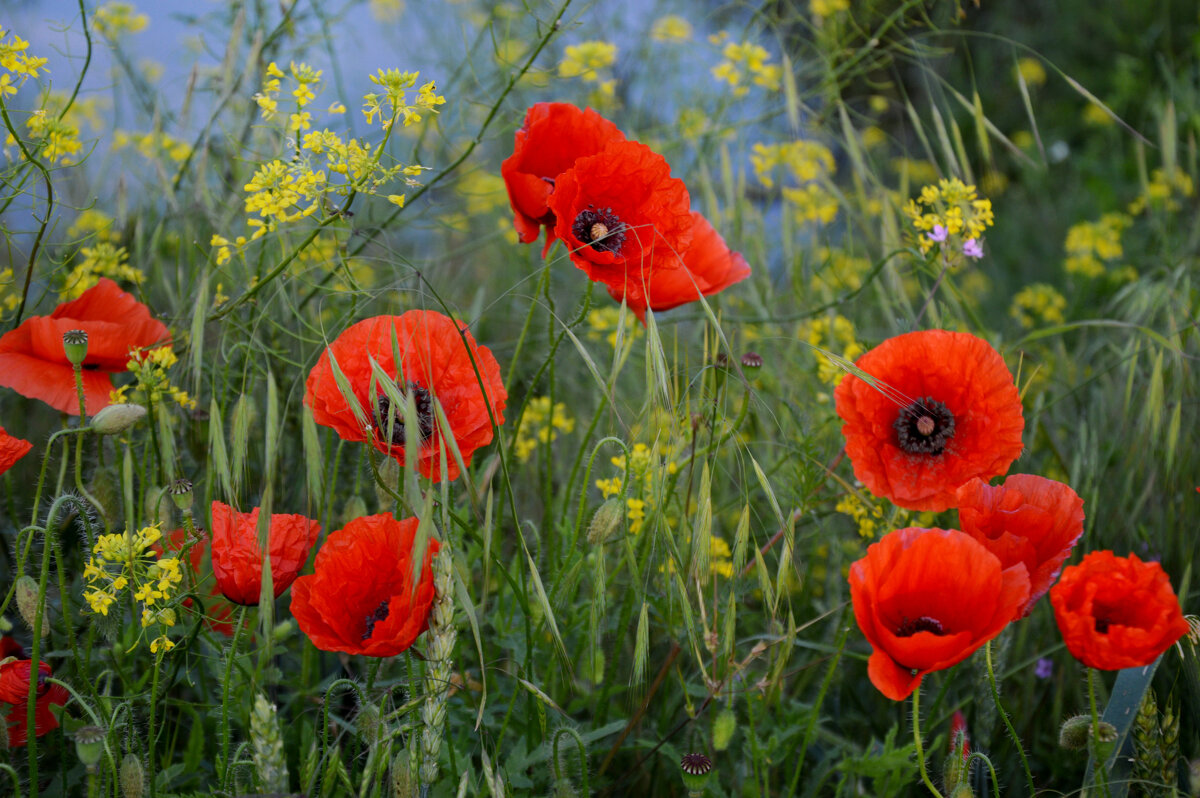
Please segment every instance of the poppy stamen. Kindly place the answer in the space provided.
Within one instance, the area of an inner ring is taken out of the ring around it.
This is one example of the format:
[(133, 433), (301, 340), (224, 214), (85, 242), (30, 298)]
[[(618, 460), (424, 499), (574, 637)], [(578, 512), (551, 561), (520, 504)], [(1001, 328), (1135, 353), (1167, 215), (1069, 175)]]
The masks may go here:
[[(393, 409), (392, 403), (389, 397), (382, 393), (377, 396), (376, 405), (378, 430), (391, 445), (404, 446), (406, 439), (406, 432), (403, 406)], [(416, 409), (421, 441), (427, 441), (433, 433), (433, 419), (432, 396), (426, 388), (413, 381), (407, 381), (405, 395), (412, 395)]]
[(625, 239), (624, 226), (621, 221), (610, 208), (598, 209), (586, 209), (580, 212), (573, 223), (572, 232), (579, 241), (590, 246), (597, 251), (619, 253)]
[(361, 636), (361, 640), (368, 640), (373, 634), (376, 623), (386, 620), (389, 613), (389, 604), (388, 600), (384, 600), (380, 604), (373, 612), (365, 617), (365, 630)]
[(900, 448), (910, 454), (941, 455), (954, 435), (955, 429), (954, 415), (946, 405), (928, 396), (917, 400), (901, 410), (894, 424)]
[(900, 625), (896, 632), (897, 637), (912, 637), (915, 633), (923, 631), (932, 633), (937, 636), (943, 636), (945, 631), (940, 621), (929, 616), (923, 616), (913, 619), (905, 618)]

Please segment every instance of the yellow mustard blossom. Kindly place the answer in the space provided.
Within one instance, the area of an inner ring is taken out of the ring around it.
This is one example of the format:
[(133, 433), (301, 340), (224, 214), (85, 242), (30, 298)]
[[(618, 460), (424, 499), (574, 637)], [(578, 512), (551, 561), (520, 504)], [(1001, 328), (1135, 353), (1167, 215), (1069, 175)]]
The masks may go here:
[[(52, 164), (70, 165), (75, 163), (75, 156), (82, 152), (83, 147), (79, 138), (80, 132), (79, 128), (65, 117), (61, 119), (54, 113), (44, 108), (38, 108), (30, 115), (26, 122), (31, 138), (39, 143), (37, 154)], [(16, 142), (10, 133), (6, 143), (11, 144)]]
[(609, 461), (621, 472), (619, 476), (597, 479), (594, 484), (600, 489), (605, 499), (619, 495), (624, 488), (626, 492), (626, 515), (631, 533), (637, 534), (643, 527), (647, 509), (656, 506), (656, 493), (665, 475), (677, 473), (678, 466), (673, 460), (663, 458), (657, 448), (653, 450), (644, 443), (636, 443), (627, 458), (624, 454), (613, 456)]
[(96, 31), (106, 38), (113, 40), (122, 35), (139, 32), (147, 27), (149, 19), (146, 14), (138, 13), (136, 7), (131, 3), (113, 0), (98, 7), (91, 21)]
[(860, 138), (864, 147), (868, 149), (875, 149), (886, 145), (888, 138), (887, 134), (879, 126), (871, 125), (864, 128), (860, 133)]
[[(184, 576), (179, 558), (158, 554), (150, 547), (161, 538), (161, 531), (154, 525), (134, 531), (130, 529), (123, 533), (101, 535), (94, 544), (91, 557), (85, 565), (84, 578), (87, 584), (83, 597), (93, 613), (106, 616), (126, 588), (130, 588), (133, 599), (140, 604), (140, 619), (143, 630), (158, 625), (163, 628), (158, 641), (165, 640), (165, 629), (175, 625), (175, 611), (169, 606), (178, 595)], [(174, 644), (159, 642), (159, 646), (169, 650)]]
[(777, 168), (784, 167), (797, 182), (805, 182), (831, 176), (835, 170), (835, 160), (829, 148), (819, 142), (808, 140), (799, 140), (782, 144), (771, 144), (757, 143), (752, 146), (751, 162), (756, 175), (761, 183), (768, 188), (774, 187), (774, 173)]
[(70, 238), (78, 240), (93, 238), (97, 241), (103, 241), (114, 243), (118, 241), (120, 237), (115, 228), (114, 219), (102, 211), (92, 208), (81, 211), (69, 228), (67, 233)]
[(370, 0), (369, 7), (373, 18), (380, 22), (393, 22), (397, 21), (402, 17), (405, 10), (405, 4), (404, 0)]
[(10, 34), (0, 25), (0, 67), (3, 71), (0, 75), (0, 100), (15, 94), (27, 79), (39, 77), (39, 70), (43, 70), (48, 59), (27, 54), (28, 42), (14, 34)]
[(17, 287), (13, 269), (7, 267), (0, 270), (0, 310), (10, 312), (16, 309), (21, 303), (21, 290)]
[[(847, 373), (841, 364), (852, 363), (866, 350), (856, 339), (853, 323), (841, 315), (836, 314), (832, 316), (821, 316), (802, 322), (798, 330), (798, 337), (812, 347), (817, 369), (818, 379), (827, 385), (836, 386)], [(830, 355), (841, 360), (831, 359)]]
[(783, 188), (783, 198), (792, 207), (796, 218), (801, 224), (815, 222), (821, 224), (829, 224), (836, 218), (838, 211), (838, 199), (834, 194), (816, 183), (810, 183), (798, 188)]
[(1039, 59), (1031, 57), (1023, 57), (1018, 60), (1016, 66), (1017, 71), (1021, 78), (1027, 84), (1034, 86), (1039, 86), (1044, 85), (1047, 79), (1047, 75), (1044, 67)]
[(748, 93), (749, 88), (744, 81), (748, 77), (753, 84), (772, 90), (779, 89), (782, 78), (782, 70), (778, 65), (769, 63), (770, 55), (766, 49), (749, 41), (727, 42), (722, 49), (723, 60), (710, 70), (717, 81), (728, 84), (732, 89), (735, 97), (741, 97)]
[(556, 402), (551, 410), (550, 398), (545, 396), (532, 399), (528, 404), (522, 417), (520, 426), (517, 431), (514, 446), (518, 460), (522, 462), (527, 461), (539, 444), (548, 444), (557, 439), (559, 432), (567, 434), (573, 431), (575, 421), (569, 416), (565, 403)]
[(601, 83), (601, 70), (606, 70), (614, 64), (618, 50), (616, 43), (594, 40), (566, 46), (564, 50), (564, 56), (559, 65), (559, 75), (564, 78), (578, 77), (586, 82)]
[(176, 163), (181, 163), (191, 155), (191, 146), (186, 142), (162, 131), (153, 131), (145, 133), (133, 133), (122, 131), (115, 131), (113, 139), (113, 149), (115, 150), (130, 146), (134, 147), (141, 155), (151, 160), (159, 160), (167, 158)]
[(1065, 321), (1064, 312), (1066, 305), (1066, 300), (1053, 286), (1042, 283), (1035, 283), (1022, 288), (1014, 297), (1010, 315), (1026, 328), (1032, 328), (1040, 324), (1060, 324)]
[(128, 253), (124, 247), (118, 247), (107, 241), (101, 241), (90, 247), (84, 247), (79, 250), (79, 260), (64, 280), (64, 286), (60, 293), (60, 299), (64, 301), (76, 299), (88, 289), (97, 284), (101, 277), (107, 277), (117, 281), (122, 281), (140, 285), (145, 279), (144, 272), (128, 264)]
[(1015, 146), (1022, 150), (1030, 150), (1035, 146), (1036, 140), (1030, 131), (1026, 130), (1017, 130), (1009, 138)]
[(810, 0), (810, 11), (815, 17), (822, 18), (828, 17), (840, 12), (848, 11), (850, 7), (849, 0)]
[(1128, 210), (1130, 215), (1139, 215), (1148, 208), (1174, 212), (1180, 210), (1182, 206), (1178, 198), (1194, 196), (1194, 182), (1191, 176), (1177, 166), (1169, 176), (1165, 169), (1156, 169), (1152, 172), (1151, 177), (1142, 194), (1130, 205)]
[(1108, 127), (1113, 125), (1115, 121), (1112, 115), (1104, 108), (1094, 103), (1089, 102), (1085, 107), (1082, 114), (1084, 122), (1090, 126), (1099, 127)]
[[(590, 310), (587, 316), (587, 320), (589, 328), (588, 337), (594, 340), (605, 339), (610, 346), (615, 348), (617, 344), (617, 331), (621, 308), (607, 305), (603, 308)], [(626, 346), (640, 334), (641, 326), (636, 323), (634, 315), (626, 311), (623, 336)]]
[(430, 81), (418, 87), (416, 95), (409, 101), (408, 92), (416, 86), (420, 73), (401, 71), (397, 69), (378, 69), (376, 75), (370, 76), (370, 80), (384, 90), (383, 94), (371, 93), (364, 95), (363, 113), (368, 124), (373, 124), (375, 117), (379, 118), (383, 129), (388, 130), (396, 119), (402, 119), (405, 127), (415, 124), (423, 119), (422, 113), (437, 113), (437, 106), (445, 103), (445, 98), (437, 94), (435, 82)]
[[(732, 552), (727, 542), (722, 538), (714, 534), (710, 536), (708, 573), (712, 576), (719, 576), (726, 579), (733, 578)], [(659, 572), (672, 574), (676, 572), (675, 562), (669, 558), (664, 564), (659, 567)], [(685, 541), (686, 545), (691, 546), (691, 538), (689, 535)]]
[(826, 247), (819, 247), (815, 254), (816, 259), (821, 265), (815, 271), (810, 283), (811, 290), (839, 294), (858, 290), (862, 285), (863, 278), (871, 270), (872, 264), (867, 258), (854, 256), (842, 249), (833, 249)]
[(995, 223), (990, 199), (977, 197), (975, 186), (965, 184), (957, 178), (941, 179), (937, 184), (923, 186), (918, 199), (910, 199), (903, 209), (918, 234), (918, 243), (922, 253), (927, 253), (935, 243), (943, 247), (942, 251), (960, 252), (969, 257), (978, 257), (983, 254), (978, 243), (984, 231)]
[(177, 363), (178, 359), (170, 346), (164, 346), (153, 349), (132, 351), (126, 368), (135, 376), (136, 382), (131, 385), (125, 385), (112, 391), (111, 398), (114, 403), (132, 402), (145, 405), (159, 404), (165, 396), (169, 398), (181, 407), (188, 410), (195, 409), (197, 403), (186, 392), (172, 385), (167, 372)]
[(465, 200), (465, 209), (468, 216), (474, 218), (482, 217), (501, 207), (508, 208), (508, 196), (503, 178), (492, 170), (476, 169), (464, 174), (456, 186), (458, 192)]
[(653, 23), (650, 34), (654, 41), (669, 43), (678, 43), (685, 42), (691, 39), (693, 32), (692, 25), (685, 18), (675, 15), (668, 15), (659, 18)]
[(891, 160), (890, 165), (892, 169), (897, 175), (906, 176), (908, 181), (912, 184), (928, 184), (937, 182), (939, 178), (938, 168), (928, 160), (898, 157)]
[(1082, 222), (1069, 228), (1064, 245), (1066, 252), (1063, 268), (1069, 273), (1091, 278), (1098, 277), (1115, 265), (1115, 261), (1123, 256), (1121, 237), (1122, 231), (1132, 223), (1132, 218), (1124, 213), (1115, 212), (1105, 214), (1096, 222)]

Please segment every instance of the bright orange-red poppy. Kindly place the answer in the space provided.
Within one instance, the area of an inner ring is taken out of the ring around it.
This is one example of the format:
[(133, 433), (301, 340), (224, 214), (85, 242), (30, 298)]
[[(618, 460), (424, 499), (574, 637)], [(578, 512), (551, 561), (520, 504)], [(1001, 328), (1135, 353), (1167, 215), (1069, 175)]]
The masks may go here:
[(614, 124), (591, 109), (582, 110), (570, 103), (537, 103), (528, 110), (523, 124), (516, 134), (513, 154), (502, 162), (501, 170), (514, 214), (514, 224), (523, 243), (536, 241), (543, 225), (547, 231), (544, 253), (556, 238), (554, 213), (548, 205), (548, 199), (554, 190), (558, 176), (572, 167), (577, 159), (598, 153), (608, 142), (624, 140), (624, 135)]
[[(231, 621), (233, 613), (232, 605), (225, 599), (215, 584), (205, 590), (206, 595), (201, 596), (204, 607), (204, 623), (209, 630), (231, 637), (234, 629)], [(177, 529), (164, 536), (165, 550), (170, 556), (179, 557), (186, 547), (187, 553), (186, 561), (194, 578), (199, 578), (202, 563), (207, 541), (203, 536), (189, 542), (187, 530)], [(164, 546), (156, 543), (150, 547), (161, 556), (164, 552)], [(193, 606), (193, 599), (187, 596), (182, 603), (182, 607), (189, 608)]]
[(624, 286), (607, 285), (610, 294), (618, 303), (624, 299), (634, 314), (644, 323), (646, 308), (658, 312), (696, 301), (702, 296), (710, 296), (749, 276), (751, 269), (741, 253), (731, 251), (721, 236), (701, 213), (692, 211), (693, 227), (692, 243), (683, 254), (682, 268), (656, 270), (646, 276), (646, 283), (639, 299), (624, 293)]
[(1031, 579), (1031, 596), (1019, 615), (1026, 617), (1037, 601), (1048, 591), (1084, 530), (1083, 500), (1066, 484), (1038, 476), (1019, 474), (1009, 476), (1002, 485), (993, 488), (977, 477), (959, 488), (957, 501), (961, 527), (998, 557), (1004, 567), (1020, 562), (1025, 564)]
[(88, 334), (87, 355), (82, 364), (82, 377), (87, 413), (93, 414), (107, 405), (113, 385), (110, 374), (126, 370), (130, 351), (164, 343), (170, 339), (167, 327), (151, 315), (150, 310), (108, 278), (101, 278), (97, 284), (87, 290), (77, 299), (60, 305), (48, 316), (31, 317), (0, 339), (0, 385), (8, 387), (27, 397), (38, 399), (65, 413), (78, 415), (79, 411), (73, 368), (64, 351), (63, 334), (71, 330), (82, 330)]
[(868, 548), (867, 554), (850, 567), (849, 581), (856, 622), (873, 649), (868, 665), (869, 680), (887, 697), (899, 701), (909, 696), (927, 673), (948, 668), (962, 661), (995, 636), (1015, 617), (1029, 595), (1029, 579), (1023, 563), (1003, 568), (999, 560), (977, 541), (958, 530), (909, 528), (893, 531)]
[(32, 444), (27, 441), (9, 434), (0, 425), (0, 474), (4, 473), (31, 450)]
[[(423, 553), (413, 551), (418, 522), (414, 517), (398, 521), (386, 513), (356, 519), (330, 535), (316, 555), (314, 574), (301, 577), (293, 586), (291, 609), (297, 623), (318, 649), (380, 657), (394, 656), (409, 648), (428, 625), (428, 618), (435, 595), (431, 563), (440, 546), (437, 540), (429, 539)], [(423, 557), (419, 580), (413, 585), (414, 557)]]
[(568, 248), (572, 261), (592, 279), (625, 296), (630, 304), (644, 305), (646, 286), (657, 271), (680, 269), (695, 232), (688, 192), (682, 181), (672, 177), (665, 158), (644, 145), (630, 140), (608, 143), (600, 153), (578, 159), (572, 168), (558, 176), (548, 202), (556, 218), (556, 234)]
[(1142, 562), (1136, 555), (1117, 557), (1109, 550), (1090, 552), (1078, 565), (1067, 566), (1058, 582), (1050, 591), (1050, 599), (1061, 634), (1070, 653), (1086, 666), (1103, 670), (1115, 670), (1148, 665), (1190, 630), (1166, 573), (1158, 562)]
[(984, 340), (968, 333), (932, 330), (908, 333), (889, 339), (860, 357), (855, 365), (869, 378), (848, 374), (835, 389), (836, 411), (844, 422), (842, 429), (855, 475), (871, 492), (907, 509), (939, 512), (955, 505), (957, 488), (976, 477), (987, 479), (1005, 472), (1022, 451), (1023, 420), (1021, 403), (1013, 378), (1000, 354)]
[[(507, 398), (498, 364), (488, 348), (477, 344), (467, 327), (435, 311), (412, 310), (399, 316), (377, 316), (354, 324), (337, 337), (321, 355), (306, 382), (305, 404), (311, 408), (316, 423), (333, 428), (344, 440), (372, 442), (380, 451), (397, 459), (402, 466), (406, 461), (404, 407), (395, 407), (374, 376), (371, 361), (394, 379), (400, 390), (413, 397), (417, 413), (418, 437), (422, 443), (416, 461), (421, 474), (435, 481), (457, 478), (460, 469), (448, 449), (446, 474), (440, 472), (442, 433), (435, 416), (433, 400), (439, 401), (464, 464), (470, 465), (473, 452), (493, 441), (493, 421), (500, 426)], [(357, 407), (351, 407), (337, 386), (331, 356), (347, 381)], [(400, 362), (394, 358), (393, 337), (397, 344)]]
[[(257, 605), (260, 599), (263, 563), (258, 537), (259, 507), (247, 513), (239, 512), (217, 500), (212, 502), (212, 565), (218, 588), (230, 602), (247, 606)], [(290, 586), (307, 560), (309, 552), (320, 531), (319, 523), (297, 514), (272, 514), (269, 525), (269, 547), (273, 591), (276, 599)]]
[[(31, 660), (11, 659), (0, 663), (0, 701), (13, 705), (3, 721), (7, 724), (9, 747), (24, 747), (27, 743), (27, 697), (33, 669)], [(48, 684), (45, 679), (53, 674), (50, 665), (41, 661), (38, 668), (35, 710), (35, 736), (41, 737), (59, 726), (58, 720), (50, 709), (50, 705), (65, 706), (69, 697), (68, 691), (61, 686)]]

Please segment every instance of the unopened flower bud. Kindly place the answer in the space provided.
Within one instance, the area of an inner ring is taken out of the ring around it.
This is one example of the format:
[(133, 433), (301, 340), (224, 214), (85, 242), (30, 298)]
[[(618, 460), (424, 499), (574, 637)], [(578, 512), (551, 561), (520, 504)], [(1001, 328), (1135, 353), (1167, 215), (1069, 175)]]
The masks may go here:
[(354, 494), (345, 503), (342, 510), (342, 523), (344, 525), (355, 519), (367, 515), (367, 506), (365, 501), (361, 496)]
[(594, 545), (598, 545), (608, 541), (619, 526), (624, 516), (624, 508), (619, 498), (613, 497), (604, 502), (595, 512), (588, 527), (587, 536), (588, 542)]
[(689, 753), (682, 756), (680, 764), (684, 782), (690, 796), (701, 796), (704, 792), (712, 770), (712, 762), (705, 754)]
[[(1082, 750), (1086, 748), (1092, 735), (1092, 716), (1084, 714), (1072, 717), (1065, 721), (1060, 730), (1059, 745), (1072, 750)], [(1115, 727), (1109, 723), (1100, 720), (1097, 737), (1100, 743), (1110, 743), (1115, 741), (1117, 735)]]
[(122, 403), (109, 405), (98, 412), (91, 420), (91, 428), (99, 434), (106, 435), (118, 434), (125, 431), (146, 416), (147, 412), (144, 406), (137, 404)]
[(144, 770), (139, 758), (134, 753), (128, 753), (124, 758), (121, 765), (119, 777), (122, 794), (122, 798), (142, 798), (145, 788)]
[(359, 709), (356, 718), (356, 726), (359, 733), (368, 746), (373, 746), (379, 741), (384, 730), (380, 711), (374, 704), (366, 704)]
[(741, 358), (741, 362), (744, 367), (756, 369), (762, 367), (763, 361), (762, 356), (753, 351), (747, 351)]
[(80, 728), (75, 732), (74, 737), (76, 753), (79, 759), (85, 766), (89, 773), (98, 773), (98, 765), (104, 750), (105, 730), (97, 726), (89, 725)]
[(88, 336), (85, 330), (67, 330), (63, 335), (64, 352), (67, 358), (74, 366), (81, 366), (87, 354), (88, 348)]
[(193, 486), (190, 480), (181, 478), (174, 481), (168, 488), (168, 492), (178, 509), (184, 513), (190, 513), (192, 505), (193, 491)]
[[(34, 628), (39, 606), (38, 598), (39, 590), (38, 582), (26, 573), (18, 579), (16, 585), (16, 597), (19, 613), (30, 629)], [(43, 614), (41, 634), (44, 638), (49, 632), (49, 621)]]
[(727, 749), (737, 728), (737, 721), (735, 712), (727, 706), (715, 718), (712, 728), (712, 741), (714, 750), (723, 751)]

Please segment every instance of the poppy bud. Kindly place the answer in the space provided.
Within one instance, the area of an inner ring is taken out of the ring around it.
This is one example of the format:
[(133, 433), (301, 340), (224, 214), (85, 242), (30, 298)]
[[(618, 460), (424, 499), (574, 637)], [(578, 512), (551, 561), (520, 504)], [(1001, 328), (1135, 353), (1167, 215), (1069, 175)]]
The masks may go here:
[[(1084, 714), (1075, 716), (1064, 722), (1060, 730), (1059, 745), (1072, 750), (1083, 750), (1087, 746), (1089, 739), (1092, 735), (1092, 716)], [(1098, 738), (1101, 743), (1112, 743), (1116, 738), (1116, 729), (1111, 723), (1100, 721), (1098, 727), (1099, 731)]]
[(145, 788), (144, 770), (138, 756), (129, 752), (124, 758), (121, 765), (119, 777), (123, 798), (142, 798)]
[(681, 759), (680, 764), (685, 785), (689, 792), (689, 796), (701, 796), (704, 792), (712, 770), (712, 762), (706, 755), (697, 753), (687, 753)]
[(81, 366), (86, 357), (88, 349), (88, 336), (85, 330), (69, 330), (63, 334), (64, 351), (69, 361), (76, 367)]
[[(16, 582), (16, 599), (20, 614), (30, 629), (34, 629), (39, 604), (38, 600), (39, 588), (37, 581), (27, 574), (21, 576)], [(44, 638), (49, 632), (49, 626), (48, 619), (43, 616), (41, 633)]]
[(91, 428), (100, 435), (112, 435), (124, 432), (146, 416), (147, 412), (145, 407), (138, 404), (123, 403), (110, 405), (99, 411), (91, 420)]
[(368, 511), (365, 500), (357, 494), (350, 497), (343, 506), (341, 517), (343, 526), (355, 519), (367, 515)]
[(361, 707), (356, 717), (356, 724), (358, 732), (368, 746), (374, 746), (381, 738), (385, 730), (379, 709), (374, 704), (367, 704)]
[(103, 728), (91, 725), (80, 728), (76, 731), (74, 737), (76, 753), (81, 762), (85, 765), (88, 773), (98, 773), (98, 764), (103, 753), (105, 733)]
[(595, 546), (607, 542), (612, 536), (624, 517), (624, 508), (620, 498), (613, 497), (604, 502), (595, 512), (589, 525), (587, 533), (587, 541)]
[(181, 478), (176, 480), (167, 489), (177, 508), (184, 513), (191, 513), (192, 501), (193, 484), (187, 479)]
[(717, 751), (723, 751), (727, 749), (737, 728), (736, 715), (731, 708), (726, 707), (718, 714), (713, 723), (712, 732), (713, 749)]

